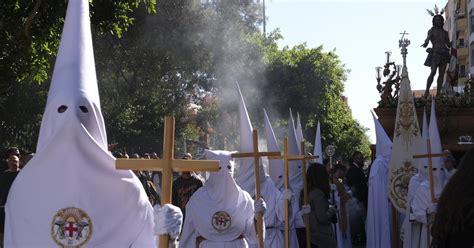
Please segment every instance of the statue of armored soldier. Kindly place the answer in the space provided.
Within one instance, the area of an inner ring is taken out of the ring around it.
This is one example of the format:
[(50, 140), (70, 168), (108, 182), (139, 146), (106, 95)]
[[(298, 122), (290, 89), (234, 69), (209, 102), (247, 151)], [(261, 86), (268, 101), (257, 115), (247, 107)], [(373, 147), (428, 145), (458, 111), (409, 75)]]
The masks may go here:
[(433, 26), (428, 32), (427, 37), (422, 45), (425, 49), (428, 45), (429, 41), (431, 41), (432, 47), (426, 49), (428, 55), (424, 65), (431, 68), (431, 72), (428, 78), (425, 92), (424, 96), (425, 98), (428, 96), (430, 87), (431, 87), (437, 69), (438, 69), (437, 90), (437, 96), (440, 96), (445, 72), (448, 64), (450, 60), (450, 53), (449, 51), (451, 44), (448, 33), (443, 27), (444, 23), (444, 19), (442, 15), (444, 11), (438, 12), (437, 6), (435, 6), (435, 13), (429, 10), (428, 9), (428, 13), (433, 16), (432, 22)]

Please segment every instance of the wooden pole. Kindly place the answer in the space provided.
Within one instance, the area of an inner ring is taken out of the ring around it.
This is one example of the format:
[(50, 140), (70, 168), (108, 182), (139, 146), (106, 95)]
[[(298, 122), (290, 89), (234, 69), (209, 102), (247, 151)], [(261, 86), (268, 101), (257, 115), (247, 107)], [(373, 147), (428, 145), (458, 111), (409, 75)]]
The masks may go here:
[[(398, 225), (397, 211), (393, 205), (394, 204), (390, 203), (391, 207), (392, 220), (392, 244), (393, 248), (400, 248), (400, 238), (397, 230), (399, 230)], [(407, 217), (408, 219), (408, 216)]]
[[(435, 194), (434, 187), (433, 170), (432, 159), (430, 156), (428, 159), (429, 176), (430, 184), (431, 198), (431, 202), (434, 203), (435, 203)], [(428, 154), (431, 154), (431, 143), (429, 138), (427, 141), (427, 148)]]
[[(305, 159), (303, 160), (302, 161), (302, 172), (304, 183), (304, 189), (303, 193), (304, 201), (304, 205), (309, 204), (308, 194), (307, 179), (306, 163), (306, 159)], [(311, 248), (311, 240), (310, 223), (309, 216), (310, 215), (306, 214), (302, 217), (304, 218), (306, 235), (306, 246), (307, 248)], [(305, 156), (305, 149), (304, 142), (301, 142), (301, 155)]]
[[(260, 157), (256, 156), (254, 158), (255, 171), (256, 183), (255, 182), (256, 190), (256, 199), (254, 200), (258, 200), (261, 198), (260, 183), (260, 170), (259, 165)], [(261, 212), (257, 212), (257, 226), (258, 240), (259, 246), (260, 248), (264, 248), (263, 231), (263, 217)], [(258, 152), (258, 139), (257, 130), (253, 128), (253, 143), (254, 151)]]
[[(164, 135), (163, 152), (163, 161), (169, 166), (164, 166), (162, 173), (164, 175), (172, 175), (173, 171), (172, 172), (171, 161), (174, 157), (174, 145), (175, 125), (175, 121), (174, 117), (169, 116), (165, 118), (164, 130), (165, 134), (171, 134), (169, 135)], [(172, 191), (172, 176), (162, 176), (161, 184), (162, 190), (161, 202), (161, 206), (171, 203), (172, 197), (171, 193)], [(159, 247), (164, 248), (169, 246), (169, 235), (160, 235), (159, 242)]]
[[(284, 202), (285, 223), (285, 248), (289, 248), (289, 203), (287, 199), (285, 199)], [(289, 190), (289, 163), (288, 159), (284, 159), (284, 186), (285, 190)], [(288, 138), (284, 138), (284, 157), (288, 157)]]
[[(249, 152), (237, 153), (232, 154), (232, 157), (235, 158), (254, 157), (255, 183), (255, 190), (256, 188), (255, 196), (255, 200), (261, 199), (260, 180), (260, 172), (259, 168), (260, 164), (260, 157), (268, 156), (272, 156), (281, 157), (281, 151), (269, 152), (259, 152), (258, 147), (258, 134), (256, 129), (253, 129), (252, 133), (253, 143), (253, 152)], [(263, 229), (263, 217), (261, 213), (257, 213), (257, 224), (258, 244), (260, 248), (264, 248)]]

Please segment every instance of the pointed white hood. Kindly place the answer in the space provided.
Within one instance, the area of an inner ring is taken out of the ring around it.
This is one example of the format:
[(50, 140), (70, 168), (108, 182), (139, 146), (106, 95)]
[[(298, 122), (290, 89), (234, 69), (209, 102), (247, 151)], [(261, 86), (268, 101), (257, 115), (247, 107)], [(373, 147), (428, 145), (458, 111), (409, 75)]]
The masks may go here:
[(76, 0), (71, 0), (68, 5), (67, 14), (60, 43), (48, 96), (46, 108), (41, 125), (37, 148), (37, 152), (41, 151), (46, 144), (52, 141), (52, 137), (56, 132), (64, 123), (58, 110), (62, 106), (68, 107), (64, 112), (73, 112), (78, 118), (87, 131), (96, 141), (101, 147), (107, 150), (107, 140), (105, 128), (100, 106), (100, 101), (97, 83), (92, 42), (90, 27), (89, 10), (88, 1)]
[[(301, 161), (289, 161), (289, 182), (291, 189), (295, 192), (299, 191), (299, 190), (303, 189), (303, 183), (304, 185), (301, 166)], [(292, 113), (290, 108), (290, 116), (288, 122), (288, 155), (300, 155), (300, 145), (298, 142), (293, 118)]]
[(383, 158), (387, 160), (387, 161), (390, 159), (391, 155), (392, 146), (392, 142), (386, 133), (379, 121), (376, 117), (372, 111), (372, 114), (375, 126), (376, 136), (376, 157), (379, 158)]
[[(429, 127), (429, 136), (431, 144), (431, 152), (438, 154), (442, 153), (442, 149), (440, 137), (438, 129), (435, 107), (435, 102), (433, 98), (431, 106), (430, 122)], [(434, 181), (435, 193), (438, 197), (441, 192), (443, 188), (445, 176), (443, 163), (441, 157), (433, 158), (433, 177)]]
[[(239, 104), (240, 128), (240, 148), (239, 152), (253, 152), (253, 137), (252, 133), (253, 129), (252, 126), (244, 99), (238, 84), (237, 85), (240, 99)], [(238, 160), (239, 164), (239, 168), (238, 173), (236, 176), (236, 181), (239, 186), (244, 190), (248, 192), (251, 196), (255, 196), (255, 159), (250, 157), (251, 158), (241, 158)], [(259, 166), (260, 170), (260, 180), (261, 182), (265, 180), (265, 173), (263, 168), (263, 164), (260, 160)]]
[[(418, 148), (418, 154), (427, 154), (427, 141), (429, 138), (429, 134), (428, 123), (426, 114), (426, 110), (424, 108), (423, 115), (422, 130), (422, 134), (419, 147)], [(417, 159), (418, 168), (418, 175), (424, 180), (428, 180), (428, 159), (426, 158), (419, 158), (421, 159)]]
[[(10, 247), (55, 247), (59, 246), (107, 247), (131, 246), (138, 243), (143, 247), (155, 244), (156, 240), (152, 232), (153, 224), (153, 216), (152, 209), (142, 185), (131, 171), (119, 171), (115, 169), (115, 160), (107, 150), (107, 140), (99, 100), (92, 47), (89, 14), (89, 2), (85, 0), (69, 0), (66, 18), (45, 112), (43, 117), (36, 154), (33, 158), (17, 177), (11, 188), (6, 209), (6, 223), (5, 244)], [(69, 227), (66, 237), (60, 227), (61, 223)], [(29, 230), (29, 235), (24, 235), (24, 230)], [(84, 227), (80, 233), (78, 224)], [(31, 201), (35, 204), (24, 204)]]
[(233, 176), (235, 164), (231, 156), (233, 152), (226, 151), (220, 150), (205, 150), (206, 159), (211, 160), (219, 160), (219, 172), (206, 172), (207, 178), (205, 185), (210, 197), (216, 205), (221, 206), (225, 208), (231, 208), (236, 205), (239, 195), (239, 188), (234, 180)]
[(320, 122), (318, 121), (316, 132), (315, 143), (313, 144), (315, 144), (313, 152), (313, 155), (318, 156), (318, 158), (316, 160), (317, 163), (323, 164), (323, 155), (322, 150), (321, 135), (320, 126)]
[(300, 114), (298, 112), (297, 114), (296, 131), (297, 139), (297, 143), (300, 144), (304, 141), (303, 131), (302, 130), (302, 126), (300, 118)]
[[(279, 159), (269, 159), (269, 165), (268, 170), (271, 178), (276, 188), (283, 189), (284, 183), (284, 164), (283, 160)], [(270, 121), (266, 111), (264, 108), (265, 126), (265, 130), (267, 145), (267, 149), (270, 151), (280, 151), (280, 146), (279, 146)]]

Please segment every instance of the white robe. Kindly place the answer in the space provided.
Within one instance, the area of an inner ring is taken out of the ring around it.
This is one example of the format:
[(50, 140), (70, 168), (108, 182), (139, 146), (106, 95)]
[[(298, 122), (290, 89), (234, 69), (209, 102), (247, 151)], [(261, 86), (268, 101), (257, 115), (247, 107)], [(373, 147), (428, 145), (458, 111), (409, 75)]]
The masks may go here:
[(231, 159), (231, 153), (226, 151), (214, 151), (206, 150), (206, 157), (209, 159), (220, 159), (219, 171), (210, 173), (205, 185), (196, 191), (189, 200), (186, 207), (186, 216), (180, 240), (179, 247), (188, 248), (195, 248), (197, 243), (197, 238), (201, 239), (199, 247), (204, 248), (247, 248), (249, 244), (253, 244), (257, 243), (257, 235), (255, 225), (254, 201), (249, 194), (238, 186), (232, 176), (233, 175), (234, 165)]
[[(267, 207), (264, 217), (266, 227), (265, 238), (265, 247), (269, 248), (278, 247), (284, 247), (284, 205), (283, 196), (281, 192), (275, 187), (270, 177), (266, 177), (266, 180), (260, 184), (261, 190), (261, 195), (264, 199)], [(250, 246), (257, 248), (258, 246), (257, 244)]]
[[(415, 174), (415, 175), (411, 177), (409, 184), (407, 198), (407, 208), (405, 213), (405, 217), (402, 225), (403, 247), (410, 247), (414, 244), (414, 247), (418, 247), (421, 231), (422, 225), (414, 220), (412, 213), (412, 205), (413, 199), (417, 189), (423, 181), (423, 178), (419, 174)], [(410, 221), (410, 216), (412, 216), (412, 221)]]
[[(91, 224), (90, 240), (82, 247), (155, 247), (156, 239), (152, 232), (153, 228), (153, 210), (138, 179), (131, 171), (117, 171), (114, 166), (115, 159), (105, 151), (91, 138), (87, 136), (87, 130), (71, 117), (68, 125), (57, 132), (57, 136), (36, 155), (32, 159), (17, 177), (11, 188), (6, 207), (5, 247), (57, 247), (55, 240), (61, 239), (52, 233), (55, 217), (60, 209), (72, 207), (83, 210), (90, 218)], [(69, 235), (77, 235), (76, 222), (71, 222), (72, 230)], [(56, 144), (63, 144), (60, 148)], [(24, 234), (27, 229), (29, 234)]]
[[(248, 243), (257, 243), (257, 238), (254, 220), (254, 202), (249, 194), (241, 189), (237, 200), (237, 204), (229, 208), (222, 208), (216, 205), (215, 201), (209, 197), (209, 193), (205, 185), (192, 195), (186, 207), (186, 216), (179, 246), (185, 248), (196, 248), (196, 238), (200, 236), (206, 238), (200, 244), (199, 248), (237, 248), (248, 247)], [(231, 225), (227, 230), (220, 232), (213, 228), (211, 224), (213, 215), (219, 211), (225, 211), (231, 216)], [(242, 234), (246, 239), (239, 239)]]
[[(425, 180), (420, 185), (416, 191), (413, 200), (411, 208), (412, 209), (412, 213), (417, 223), (421, 224), (421, 230), (418, 237), (412, 237), (414, 240), (418, 239), (419, 241), (418, 246), (414, 246), (412, 247), (428, 248), (431, 241), (431, 236), (429, 233), (430, 231), (428, 227), (428, 221), (429, 217), (427, 214), (428, 208), (432, 205), (431, 201), (430, 182)], [(429, 234), (429, 240), (427, 239)]]
[[(347, 237), (343, 238), (341, 224), (341, 214), (343, 214), (341, 210), (341, 205), (340, 197), (338, 193), (335, 194), (335, 199), (338, 211), (338, 223), (332, 225), (334, 226), (332, 227), (336, 226), (337, 246), (339, 248), (350, 248), (352, 247), (352, 243), (350, 229), (350, 221), (347, 209), (347, 202), (346, 205), (346, 209), (345, 213), (347, 222), (346, 229), (346, 236)], [(331, 184), (331, 188), (335, 188), (335, 184)]]
[(367, 240), (367, 248), (376, 248), (380, 247), (389, 248), (391, 247), (391, 241), (390, 204), (388, 194), (386, 187), (388, 178), (388, 169), (389, 159), (385, 159), (381, 157), (377, 157), (372, 164), (369, 177), (368, 202), (366, 226)]

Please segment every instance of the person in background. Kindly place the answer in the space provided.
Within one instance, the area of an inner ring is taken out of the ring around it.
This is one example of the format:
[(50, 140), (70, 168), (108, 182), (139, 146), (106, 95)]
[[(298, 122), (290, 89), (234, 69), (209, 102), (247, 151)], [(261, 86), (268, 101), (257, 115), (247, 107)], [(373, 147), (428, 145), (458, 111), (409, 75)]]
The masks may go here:
[[(172, 200), (172, 204), (179, 207), (183, 213), (183, 219), (186, 215), (185, 209), (186, 211), (186, 206), (190, 198), (199, 188), (203, 186), (203, 182), (196, 177), (194, 173), (188, 172), (182, 172), (178, 178), (173, 182)], [(192, 160), (192, 156), (190, 153), (186, 153), (183, 157), (183, 159), (188, 160)]]
[(351, 163), (346, 175), (347, 185), (352, 188), (353, 195), (364, 205), (365, 209), (367, 209), (368, 189), (368, 179), (363, 169), (364, 165), (364, 158), (362, 152), (357, 151), (353, 154)]
[(329, 204), (330, 194), (329, 176), (325, 167), (317, 163), (311, 163), (308, 169), (307, 178), (309, 195), (308, 195), (311, 211), (309, 214), (310, 218), (311, 242), (312, 248), (318, 247), (325, 248), (336, 248), (336, 238), (332, 224), (337, 211), (335, 207)]
[(445, 182), (446, 184), (455, 172), (456, 174), (456, 160), (452, 154), (453, 153), (449, 150), (444, 150), (443, 153), (445, 153), (445, 157), (443, 157), (443, 161), (445, 169), (446, 169), (445, 171), (446, 179), (445, 177)]
[(8, 168), (10, 169), (3, 171), (0, 175), (0, 209), (1, 207), (0, 214), (0, 233), (2, 234), (4, 233), (5, 215), (4, 207), (7, 201), (8, 195), (12, 184), (20, 171), (20, 161), (19, 157), (15, 155), (11, 155), (7, 160)]
[(449, 247), (474, 247), (474, 217), (474, 154), (474, 149), (471, 149), (465, 154), (458, 167), (458, 172), (453, 175), (445, 187), (439, 199), (434, 221), (431, 229), (432, 241), (432, 247), (440, 248)]
[(14, 155), (21, 159), (21, 155), (19, 149), (16, 147), (11, 147), (7, 149), (4, 159), (6, 160), (2, 160), (0, 171), (4, 171), (9, 169), (8, 163), (7, 161), (10, 156)]

